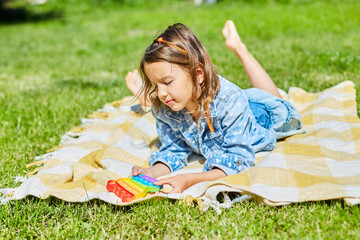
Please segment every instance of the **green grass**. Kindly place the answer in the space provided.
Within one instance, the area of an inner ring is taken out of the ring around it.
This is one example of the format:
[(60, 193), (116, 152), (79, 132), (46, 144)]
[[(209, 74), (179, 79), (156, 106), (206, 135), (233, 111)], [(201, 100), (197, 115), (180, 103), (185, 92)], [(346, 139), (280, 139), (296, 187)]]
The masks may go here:
[[(359, 97), (360, 69), (360, 3), (356, 1), (295, 1), (289, 4), (279, 4), (272, 2), (265, 4), (242, 1), (224, 1), (214, 6), (193, 6), (190, 1), (176, 1), (153, 8), (154, 4), (143, 4), (139, 7), (118, 5), (108, 3), (98, 6), (90, 1), (71, 1), (51, 2), (46, 6), (31, 9), (38, 12), (54, 9), (62, 12), (61, 18), (44, 21), (0, 25), (0, 139), (1, 187), (14, 187), (14, 176), (23, 175), (27, 172), (25, 165), (58, 144), (60, 138), (66, 131), (79, 124), (81, 118), (102, 107), (104, 103), (119, 99), (130, 94), (124, 83), (126, 73), (137, 66), (142, 53), (158, 32), (174, 22), (182, 22), (190, 26), (206, 46), (213, 60), (223, 75), (244, 88), (250, 86), (245, 74), (235, 56), (225, 47), (221, 29), (227, 19), (234, 19), (243, 40), (250, 50), (272, 77), (278, 86), (286, 90), (291, 86), (298, 86), (308, 91), (316, 92), (346, 80), (355, 81)], [(225, 238), (314, 238), (355, 239), (360, 233), (360, 206), (347, 206), (341, 201), (310, 202), (275, 208), (251, 202), (237, 205), (218, 216), (213, 210), (205, 213), (194, 207), (188, 207), (176, 201), (151, 201), (123, 208), (96, 201), (83, 204), (67, 203), (54, 199), (44, 200), (30, 198), (0, 206), (0, 238), (135, 238)]]
[(1, 233), (3, 237), (12, 238), (30, 236), (52, 239), (59, 238), (106, 238), (141, 239), (153, 237), (159, 239), (179, 238), (222, 239), (256, 238), (274, 238), (341, 239), (357, 238), (359, 231), (358, 219), (360, 212), (359, 207), (350, 207), (338, 201), (296, 204), (278, 208), (261, 205), (251, 202), (244, 204), (237, 204), (233, 208), (225, 210), (219, 215), (214, 211), (203, 212), (196, 208), (168, 200), (163, 200), (159, 202), (155, 200), (128, 207), (116, 207), (106, 203), (94, 201), (86, 203), (65, 203), (59, 200), (47, 200), (27, 199), (21, 202), (13, 202), (5, 207), (0, 216), (4, 219)]

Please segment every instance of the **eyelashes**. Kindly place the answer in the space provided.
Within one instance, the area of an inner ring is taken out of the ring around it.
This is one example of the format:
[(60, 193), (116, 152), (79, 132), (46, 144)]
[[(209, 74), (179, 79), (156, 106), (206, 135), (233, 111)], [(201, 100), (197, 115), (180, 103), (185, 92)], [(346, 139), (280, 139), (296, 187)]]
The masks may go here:
[[(157, 85), (152, 85), (150, 89), (152, 91), (157, 89)], [(172, 79), (171, 81), (164, 83), (163, 84), (167, 86), (169, 86), (173, 81)]]
[(165, 83), (166, 86), (170, 85), (173, 81), (170, 81), (168, 82)]
[[(150, 92), (152, 92), (157, 91), (158, 87), (158, 85), (156, 85), (153, 83), (151, 83)], [(167, 86), (171, 85), (174, 81), (173, 79), (171, 80), (167, 81), (169, 82), (165, 82), (159, 83), (166, 86)]]

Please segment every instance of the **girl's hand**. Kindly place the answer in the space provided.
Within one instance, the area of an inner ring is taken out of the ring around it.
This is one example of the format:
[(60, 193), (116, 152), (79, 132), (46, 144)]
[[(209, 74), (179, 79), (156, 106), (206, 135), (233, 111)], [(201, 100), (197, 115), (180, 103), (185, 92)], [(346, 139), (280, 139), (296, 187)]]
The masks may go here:
[(149, 168), (144, 168), (137, 166), (133, 166), (132, 169), (132, 176), (137, 176), (142, 174), (147, 175), (151, 177), (153, 177), (152, 173)]
[(154, 183), (154, 185), (160, 185), (167, 184), (171, 186), (173, 189), (168, 193), (181, 193), (188, 188), (193, 185), (192, 180), (192, 178), (190, 174), (180, 174), (175, 176), (163, 179), (160, 180)]
[(151, 177), (156, 178), (163, 175), (170, 173), (170, 169), (165, 164), (161, 163), (158, 163), (153, 166), (149, 168), (144, 168), (137, 166), (133, 166), (132, 169), (132, 175), (135, 176), (143, 174)]

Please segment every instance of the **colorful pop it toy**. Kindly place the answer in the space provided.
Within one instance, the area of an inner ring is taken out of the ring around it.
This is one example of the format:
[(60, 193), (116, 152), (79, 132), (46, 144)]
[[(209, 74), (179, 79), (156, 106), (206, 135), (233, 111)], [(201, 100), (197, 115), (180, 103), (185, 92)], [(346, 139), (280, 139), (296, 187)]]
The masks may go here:
[(139, 175), (137, 176), (133, 176), (130, 178), (121, 178), (117, 180), (112, 180), (108, 181), (107, 185), (107, 189), (111, 192), (115, 193), (118, 197), (122, 199), (123, 202), (128, 202), (140, 198), (145, 197), (148, 192), (158, 192), (162, 189), (162, 185), (158, 186), (152, 184), (158, 180), (146, 175)]

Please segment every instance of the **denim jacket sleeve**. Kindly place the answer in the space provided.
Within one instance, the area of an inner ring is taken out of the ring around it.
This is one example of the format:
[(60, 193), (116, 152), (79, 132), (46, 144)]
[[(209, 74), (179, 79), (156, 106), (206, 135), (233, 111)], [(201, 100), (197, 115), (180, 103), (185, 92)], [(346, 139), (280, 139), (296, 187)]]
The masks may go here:
[(251, 126), (254, 120), (248, 102), (247, 98), (243, 91), (239, 89), (226, 96), (219, 104), (217, 108), (223, 110), (218, 112), (218, 120), (221, 126), (223, 136), (223, 140), (220, 151), (214, 152), (208, 157), (204, 167), (205, 170), (209, 170), (215, 167), (222, 169), (227, 175), (238, 173), (254, 165), (255, 161), (255, 154), (251, 144), (250, 137)]
[(159, 138), (159, 139), (162, 144), (159, 151), (155, 151), (151, 153), (149, 160), (149, 165), (152, 166), (157, 163), (160, 162), (168, 166), (172, 172), (180, 169), (188, 165), (187, 159), (191, 152), (192, 152), (190, 148), (174, 131), (168, 124), (161, 120), (162, 119), (156, 118), (156, 126)]

